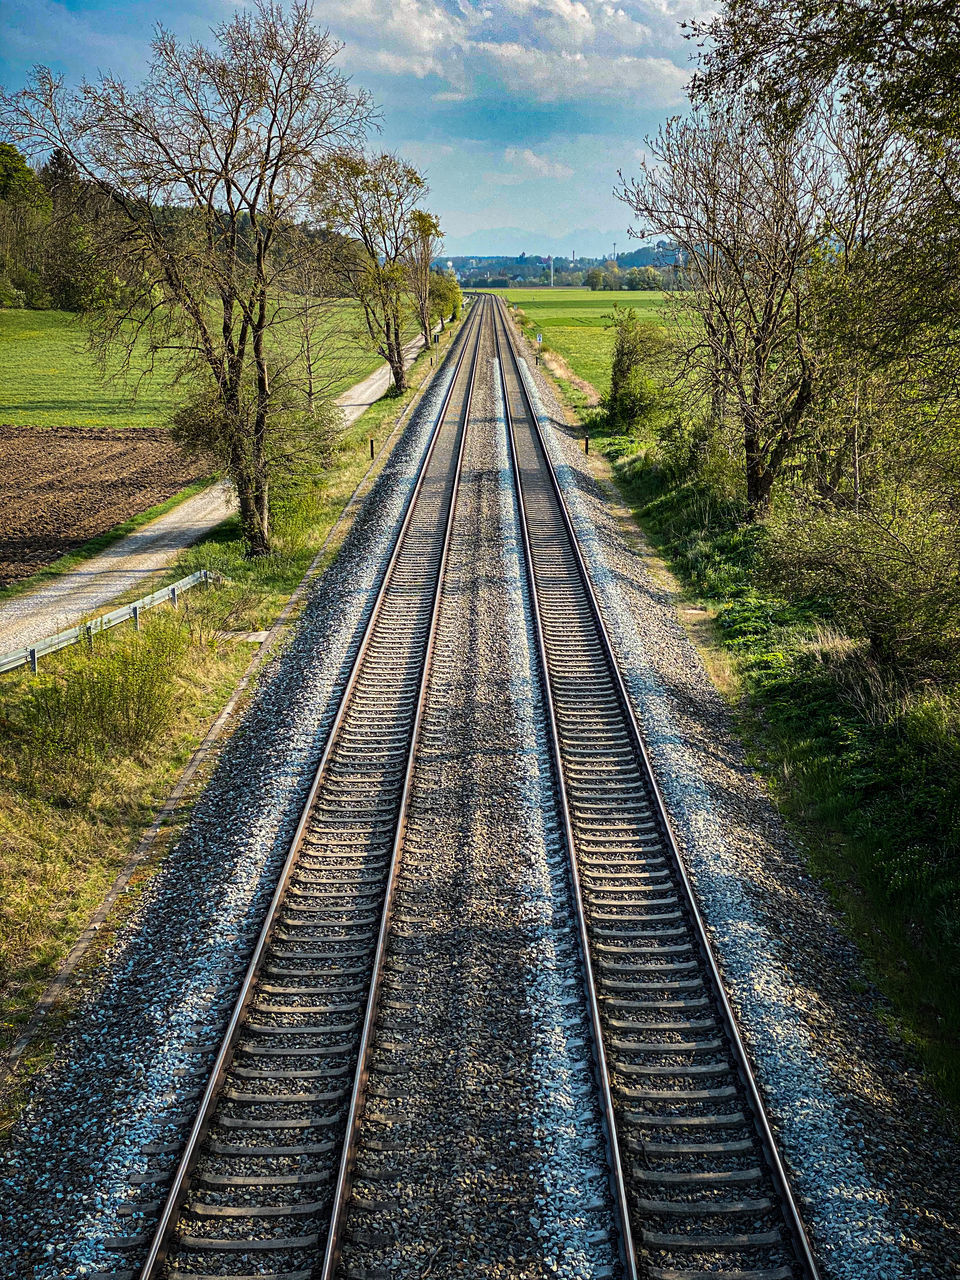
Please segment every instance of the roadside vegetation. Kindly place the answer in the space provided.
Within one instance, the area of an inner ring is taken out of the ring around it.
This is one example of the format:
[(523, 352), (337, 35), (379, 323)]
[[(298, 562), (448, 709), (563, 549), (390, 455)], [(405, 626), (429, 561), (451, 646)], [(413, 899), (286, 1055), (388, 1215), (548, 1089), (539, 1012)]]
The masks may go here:
[[(310, 484), (276, 495), (274, 546), (269, 556), (249, 557), (238, 519), (232, 518), (183, 555), (163, 578), (172, 581), (199, 568), (213, 569), (225, 579), (218, 587), (186, 593), (177, 612), (162, 607), (145, 615), (141, 634), (122, 626), (97, 636), (92, 650), (80, 645), (43, 659), (36, 678), (25, 668), (0, 678), (0, 1054), (12, 1044), (42, 993), (226, 700), (254, 651), (241, 634), (269, 628), (318, 552), (350, 496), (370, 466), (369, 441), (383, 445), (433, 366), (425, 352), (408, 371), (409, 389), (402, 397), (386, 396), (372, 406), (333, 446), (322, 473)], [(158, 847), (158, 856), (175, 835), (190, 806), (185, 804)], [(144, 883), (158, 863), (154, 856), (134, 881), (135, 888)], [(441, 351), (446, 351), (454, 329), (442, 337)], [(196, 777), (193, 792), (202, 784), (206, 774)]]

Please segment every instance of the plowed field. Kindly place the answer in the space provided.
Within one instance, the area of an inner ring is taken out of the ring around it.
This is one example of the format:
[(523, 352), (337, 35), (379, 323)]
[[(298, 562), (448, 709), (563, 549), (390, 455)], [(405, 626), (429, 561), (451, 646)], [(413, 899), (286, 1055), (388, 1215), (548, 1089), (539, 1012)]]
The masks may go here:
[(168, 498), (206, 473), (202, 463), (187, 459), (172, 442), (168, 433), (158, 429), (118, 429), (67, 427), (41, 429), (0, 425), (0, 587), (23, 579), (73, 549)]

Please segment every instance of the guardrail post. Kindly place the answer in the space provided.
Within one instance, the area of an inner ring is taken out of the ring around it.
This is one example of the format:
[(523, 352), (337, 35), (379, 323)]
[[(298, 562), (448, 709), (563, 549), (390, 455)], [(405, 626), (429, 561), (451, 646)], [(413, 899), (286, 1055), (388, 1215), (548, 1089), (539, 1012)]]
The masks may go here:
[(175, 585), (170, 587), (170, 599), (173, 608), (177, 608), (178, 604), (177, 589)]
[(29, 661), (32, 673), (36, 675), (38, 668), (38, 660), (36, 648), (31, 648), (29, 652)]
[(92, 623), (87, 623), (85, 629), (86, 636), (89, 650), (92, 651), (93, 647), (93, 628)]
[(140, 614), (140, 608), (139, 604), (134, 604), (132, 610), (132, 615), (135, 629), (138, 633), (141, 629)]
[(370, 446), (370, 456), (371, 462), (374, 458), (374, 439), (375, 438), (371, 437), (369, 442)]

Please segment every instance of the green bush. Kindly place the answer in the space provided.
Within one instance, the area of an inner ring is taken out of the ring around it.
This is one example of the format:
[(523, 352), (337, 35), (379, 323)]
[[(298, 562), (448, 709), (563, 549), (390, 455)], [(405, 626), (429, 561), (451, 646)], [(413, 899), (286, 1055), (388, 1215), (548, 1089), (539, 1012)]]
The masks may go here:
[(613, 427), (648, 436), (654, 429), (657, 422), (670, 406), (670, 398), (664, 387), (661, 376), (666, 357), (667, 343), (662, 329), (641, 319), (634, 307), (621, 308), (615, 304), (608, 328), (614, 329), (615, 339), (612, 357), (610, 390), (602, 405)]
[(15, 309), (23, 309), (26, 305), (26, 295), (23, 290), (16, 288), (7, 275), (0, 275), (0, 307)]
[(800, 502), (782, 504), (769, 521), (766, 548), (768, 577), (786, 592), (816, 599), (825, 613), (852, 635), (867, 638), (874, 659), (916, 680), (951, 681), (960, 678), (960, 534), (954, 513), (941, 513), (921, 495), (901, 486), (894, 495), (881, 494), (858, 512)]

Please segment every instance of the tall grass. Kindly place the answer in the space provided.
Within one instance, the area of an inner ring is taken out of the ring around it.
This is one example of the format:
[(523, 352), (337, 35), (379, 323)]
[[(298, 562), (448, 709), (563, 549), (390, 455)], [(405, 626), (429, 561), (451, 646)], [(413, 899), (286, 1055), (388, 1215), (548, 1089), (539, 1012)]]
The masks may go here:
[(7, 763), (21, 789), (36, 795), (58, 794), (60, 803), (83, 803), (95, 781), (97, 761), (121, 756), (138, 757), (159, 741), (174, 719), (177, 684), (190, 645), (190, 633), (181, 616), (161, 610), (149, 618), (142, 633), (117, 629), (95, 635), (90, 650), (78, 646), (62, 653), (49, 669), (4, 685), (0, 694), (0, 740), (5, 741)]

